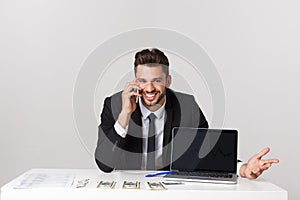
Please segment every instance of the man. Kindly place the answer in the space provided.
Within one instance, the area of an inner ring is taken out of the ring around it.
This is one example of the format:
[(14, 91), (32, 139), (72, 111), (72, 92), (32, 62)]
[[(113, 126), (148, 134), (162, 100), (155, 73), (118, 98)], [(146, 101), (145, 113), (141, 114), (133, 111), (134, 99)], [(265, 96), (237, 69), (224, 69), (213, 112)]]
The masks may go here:
[[(97, 148), (95, 154), (96, 163), (101, 170), (105, 172), (110, 172), (114, 169), (142, 169), (169, 170), (170, 158), (170, 143), (172, 139), (171, 132), (173, 127), (191, 127), (208, 128), (208, 123), (203, 113), (192, 95), (180, 93), (169, 89), (172, 81), (169, 71), (169, 63), (168, 59), (162, 51), (155, 49), (146, 49), (136, 53), (134, 62), (135, 80), (127, 84), (122, 92), (117, 93), (112, 96), (105, 99), (103, 110), (101, 116), (101, 123), (99, 127)], [(248, 162), (238, 167), (240, 176), (253, 179), (258, 177), (261, 173), (269, 168), (274, 163), (278, 163), (279, 159), (274, 159), (262, 160), (262, 157), (268, 153), (270, 149), (266, 147), (263, 151), (250, 158)]]

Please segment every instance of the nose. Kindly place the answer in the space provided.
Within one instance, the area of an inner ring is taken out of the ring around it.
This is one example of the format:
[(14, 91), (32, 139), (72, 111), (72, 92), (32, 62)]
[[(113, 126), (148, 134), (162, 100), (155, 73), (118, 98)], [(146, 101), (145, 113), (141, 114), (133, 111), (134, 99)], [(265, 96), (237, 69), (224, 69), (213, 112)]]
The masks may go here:
[(145, 91), (150, 92), (154, 91), (155, 89), (155, 88), (152, 82), (149, 82), (149, 84), (148, 82), (144, 88)]

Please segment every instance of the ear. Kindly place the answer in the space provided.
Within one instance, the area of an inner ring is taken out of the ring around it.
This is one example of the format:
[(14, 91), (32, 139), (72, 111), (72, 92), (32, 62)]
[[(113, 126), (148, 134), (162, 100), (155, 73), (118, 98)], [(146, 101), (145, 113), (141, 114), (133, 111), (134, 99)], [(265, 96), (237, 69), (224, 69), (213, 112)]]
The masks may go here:
[(166, 83), (166, 87), (169, 88), (171, 84), (172, 80), (171, 74), (170, 76), (169, 74), (167, 77)]

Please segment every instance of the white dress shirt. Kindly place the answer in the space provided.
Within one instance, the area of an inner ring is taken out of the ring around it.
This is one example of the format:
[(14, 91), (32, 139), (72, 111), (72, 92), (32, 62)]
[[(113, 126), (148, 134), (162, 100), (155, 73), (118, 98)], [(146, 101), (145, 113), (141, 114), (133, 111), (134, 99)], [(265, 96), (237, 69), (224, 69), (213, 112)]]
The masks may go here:
[[(140, 98), (139, 100), (139, 104), (142, 116), (142, 134), (143, 142), (142, 146), (143, 148), (142, 150), (143, 152), (141, 168), (143, 170), (145, 170), (147, 166), (147, 157), (148, 137), (149, 121), (148, 116), (152, 113), (154, 113), (156, 117), (155, 124), (155, 130), (156, 134), (155, 139), (155, 150), (156, 148), (155, 157), (155, 167), (156, 169), (160, 169), (164, 167), (162, 164), (163, 139), (163, 135), (166, 111), (165, 110), (165, 106), (166, 100), (164, 103), (159, 109), (154, 112), (149, 111), (142, 103)], [(127, 125), (125, 129), (116, 121), (114, 127), (116, 131), (121, 137), (125, 138), (127, 133), (128, 125)]]

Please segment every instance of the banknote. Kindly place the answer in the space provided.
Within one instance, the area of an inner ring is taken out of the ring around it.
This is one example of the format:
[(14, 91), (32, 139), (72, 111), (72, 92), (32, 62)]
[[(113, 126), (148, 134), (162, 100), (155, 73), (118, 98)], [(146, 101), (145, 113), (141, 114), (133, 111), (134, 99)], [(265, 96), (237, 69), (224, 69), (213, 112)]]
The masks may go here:
[(149, 189), (152, 190), (166, 190), (166, 189), (161, 182), (147, 182), (146, 184)]
[(97, 186), (97, 188), (104, 189), (113, 189), (116, 183), (115, 181), (100, 181), (100, 182)]
[(125, 189), (139, 189), (140, 187), (140, 182), (138, 181), (124, 181), (123, 186), (122, 188)]

